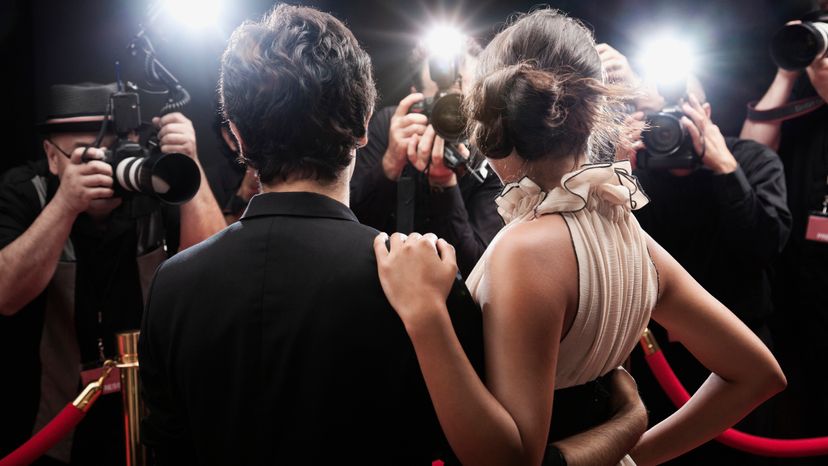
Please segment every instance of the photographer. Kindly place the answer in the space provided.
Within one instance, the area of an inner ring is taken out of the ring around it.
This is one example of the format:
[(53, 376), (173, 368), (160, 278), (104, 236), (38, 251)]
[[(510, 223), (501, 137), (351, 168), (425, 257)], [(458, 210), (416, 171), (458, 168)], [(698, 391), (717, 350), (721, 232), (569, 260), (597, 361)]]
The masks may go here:
[[(786, 190), (782, 163), (772, 150), (752, 141), (723, 136), (718, 127), (711, 119), (712, 108), (699, 81), (691, 75), (686, 82), (686, 95), (678, 107), (687, 142), (674, 154), (661, 157), (656, 163), (655, 148), (646, 148), (641, 140), (635, 144), (639, 152), (630, 154), (638, 165), (634, 172), (651, 201), (649, 205), (635, 213), (642, 227), (674, 257), (710, 293), (729, 308), (770, 347), (771, 340), (767, 322), (773, 310), (770, 281), (770, 266), (785, 244), (790, 230), (791, 217), (786, 204)], [(648, 122), (651, 135), (660, 129), (654, 125), (654, 111), (660, 111), (668, 101), (658, 93), (655, 86), (642, 85), (621, 54), (605, 44), (598, 46), (606, 69), (619, 81), (643, 87), (634, 117)], [(650, 375), (643, 360), (636, 355), (634, 373), (642, 389), (642, 396), (651, 412), (651, 422), (657, 422), (675, 410)], [(684, 347), (678, 344), (669, 344), (666, 350), (671, 364), (692, 393), (709, 374)], [(732, 464), (763, 464), (764, 459), (750, 456), (712, 442), (676, 460), (676, 464), (698, 464), (707, 458)], [(771, 420), (768, 408), (764, 407), (749, 415), (739, 427), (752, 434), (769, 434)], [(667, 340), (661, 328), (651, 328), (663, 343)], [(682, 161), (672, 164), (683, 168), (669, 168), (671, 161)], [(657, 163), (661, 164), (657, 169), (648, 167)]]
[[(443, 164), (444, 140), (436, 134), (425, 115), (412, 112), (412, 106), (436, 94), (438, 86), (430, 77), (427, 53), (422, 46), (413, 51), (410, 61), (413, 93), (404, 98), (397, 107), (387, 107), (376, 112), (369, 123), (369, 143), (359, 151), (351, 186), (351, 201), (353, 210), (362, 223), (390, 233), (398, 230), (400, 217), (413, 216), (412, 231), (435, 233), (456, 247), (459, 267), (464, 276), (472, 269), (488, 244), (502, 226), (494, 201), (502, 187), (495, 174), (490, 171), (481, 184), (469, 174), (461, 177)], [(459, 61), (459, 91), (468, 89), (481, 47), (471, 39), (466, 39), (463, 55)], [(398, 190), (401, 178), (414, 180), (414, 201), (406, 204), (412, 211), (398, 212)], [(458, 144), (461, 156), (468, 158), (469, 154), (465, 146)]]
[[(225, 224), (202, 172), (200, 188), (193, 198), (178, 209), (161, 206), (157, 200), (145, 195), (116, 197), (112, 166), (104, 161), (104, 149), (114, 147), (115, 134), (105, 134), (100, 148), (90, 147), (97, 137), (116, 85), (83, 84), (53, 86), (48, 120), (40, 126), (46, 158), (7, 171), (0, 181), (0, 370), (8, 379), (0, 389), (0, 397), (11, 401), (0, 421), (0, 458), (16, 447), (49, 422), (81, 389), (81, 370), (91, 370), (117, 355), (114, 333), (138, 328), (149, 284), (156, 267), (177, 250), (187, 248), (219, 230)], [(58, 464), (114, 464), (123, 460), (123, 436), (121, 432), (120, 395), (103, 396), (74, 434), (46, 454)], [(195, 135), (191, 121), (178, 112), (152, 119), (163, 153), (183, 153), (198, 164)]]
[[(823, 366), (828, 355), (828, 307), (825, 293), (828, 288), (828, 244), (807, 233), (822, 217), (821, 213), (828, 193), (828, 108), (823, 103), (828, 100), (828, 60), (823, 51), (810, 63), (800, 69), (787, 70), (780, 67), (766, 93), (755, 105), (755, 110), (768, 111), (779, 109), (790, 102), (813, 98), (821, 106), (815, 110), (786, 120), (754, 121), (748, 116), (743, 125), (741, 137), (758, 141), (777, 150), (785, 168), (785, 176), (788, 188), (788, 205), (793, 218), (791, 236), (774, 268), (774, 302), (778, 311), (772, 326), (777, 344), (779, 361), (790, 376), (790, 386), (780, 397), (780, 415), (781, 435), (803, 437), (825, 434), (824, 420), (828, 414), (828, 398), (824, 397), (828, 387)], [(826, 15), (826, 2), (821, 2), (819, 15)], [(819, 464), (818, 460), (801, 464)], [(801, 23), (793, 20), (789, 25)]]

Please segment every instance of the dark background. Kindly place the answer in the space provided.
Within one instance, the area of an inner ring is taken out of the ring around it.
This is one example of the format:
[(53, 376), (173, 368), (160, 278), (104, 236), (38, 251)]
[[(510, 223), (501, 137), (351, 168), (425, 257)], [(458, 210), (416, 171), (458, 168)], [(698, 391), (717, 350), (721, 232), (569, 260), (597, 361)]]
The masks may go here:
[[(137, 29), (151, 0), (3, 0), (0, 4), (0, 71), (4, 104), (2, 115), (3, 150), (0, 154), (0, 171), (41, 154), (40, 144), (32, 125), (43, 117), (49, 84), (89, 81), (114, 82), (114, 60), (122, 59), (125, 79), (139, 80), (125, 52), (126, 45)], [(572, 1), (556, 1), (549, 4), (581, 19), (594, 29), (598, 42), (608, 42), (632, 59), (654, 31), (669, 27), (695, 42), (702, 64), (697, 72), (705, 84), (716, 120), (726, 134), (737, 134), (744, 116), (745, 102), (759, 98), (773, 77), (774, 69), (767, 52), (768, 39), (784, 22), (812, 9), (812, 0), (783, 1), (767, 0), (660, 0)], [(407, 92), (407, 84), (402, 82), (406, 53), (434, 20), (454, 19), (485, 44), (513, 12), (528, 11), (535, 3), (515, 1), (471, 1), (462, 2), (423, 0), (401, 2), (372, 0), (302, 2), (330, 12), (346, 22), (373, 58), (383, 105), (396, 104)], [(233, 28), (246, 18), (258, 18), (273, 6), (273, 2), (257, 0), (224, 1), (219, 28), (193, 32), (172, 21), (162, 21), (162, 33), (153, 37), (160, 59), (192, 94), (193, 100), (184, 111), (196, 125), (200, 157), (211, 179), (226, 166), (218, 152), (217, 141), (209, 126), (213, 120), (220, 55)], [(150, 98), (142, 98), (145, 119), (160, 106)]]

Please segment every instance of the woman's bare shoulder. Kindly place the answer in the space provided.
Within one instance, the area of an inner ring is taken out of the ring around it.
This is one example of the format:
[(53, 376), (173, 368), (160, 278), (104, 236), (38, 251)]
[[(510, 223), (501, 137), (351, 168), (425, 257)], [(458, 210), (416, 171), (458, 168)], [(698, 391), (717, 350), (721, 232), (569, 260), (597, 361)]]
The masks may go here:
[(544, 300), (553, 300), (558, 303), (563, 298), (568, 300), (573, 297), (577, 298), (578, 274), (577, 260), (568, 227), (561, 215), (546, 215), (530, 221), (512, 226), (494, 243), (486, 264), (486, 277), (499, 287), (518, 287), (523, 291)]

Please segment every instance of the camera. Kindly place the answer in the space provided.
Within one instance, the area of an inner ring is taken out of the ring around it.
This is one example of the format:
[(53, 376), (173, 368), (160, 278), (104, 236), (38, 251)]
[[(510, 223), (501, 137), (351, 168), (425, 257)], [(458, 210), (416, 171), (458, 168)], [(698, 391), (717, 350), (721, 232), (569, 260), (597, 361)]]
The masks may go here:
[(691, 138), (686, 127), (680, 122), (684, 114), (678, 106), (664, 108), (662, 111), (646, 114), (645, 119), (647, 127), (641, 135), (646, 148), (638, 153), (636, 163), (638, 168), (658, 170), (671, 169), (692, 169), (700, 166), (701, 160), (694, 150)]
[(435, 56), (428, 59), (430, 79), (438, 85), (438, 94), (434, 97), (429, 97), (411, 107), (411, 112), (425, 115), (437, 134), (445, 140), (444, 156), (443, 163), (461, 177), (468, 173), (480, 182), (483, 182), (483, 178), (467, 159), (461, 156), (455, 147), (457, 143), (466, 143), (464, 136), (467, 120), (461, 109), (463, 94), (451, 90), (459, 77), (456, 58), (450, 57)]
[(770, 49), (771, 56), (776, 65), (785, 70), (797, 70), (804, 69), (819, 57), (825, 56), (828, 49), (828, 12), (823, 11), (811, 12), (801, 19), (802, 23), (786, 25), (772, 37)]
[(199, 189), (201, 180), (200, 171), (196, 163), (186, 155), (178, 153), (162, 153), (155, 134), (144, 145), (130, 141), (129, 135), (140, 130), (142, 126), (139, 101), (139, 95), (135, 92), (116, 92), (110, 96), (110, 108), (112, 112), (112, 122), (117, 139), (112, 148), (105, 151), (104, 161), (112, 166), (115, 191), (121, 195), (136, 193), (151, 195), (168, 204), (181, 204), (191, 199)]

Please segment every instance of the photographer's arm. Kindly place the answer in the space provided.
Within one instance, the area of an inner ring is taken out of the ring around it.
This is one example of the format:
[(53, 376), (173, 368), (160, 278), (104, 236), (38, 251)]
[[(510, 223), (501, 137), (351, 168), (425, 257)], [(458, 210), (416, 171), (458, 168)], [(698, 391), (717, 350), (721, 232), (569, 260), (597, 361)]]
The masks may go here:
[(191, 121), (182, 114), (176, 112), (152, 119), (153, 123), (160, 128), (158, 135), (161, 151), (165, 153), (182, 153), (192, 158), (198, 166), (201, 176), (201, 183), (198, 191), (192, 199), (181, 206), (180, 235), (180, 251), (200, 242), (219, 231), (226, 226), (226, 222), (219, 206), (211, 190), (197, 154), (195, 132)]
[[(74, 151), (63, 172), (60, 185), (54, 197), (43, 209), (32, 224), (18, 237), (0, 251), (0, 299), (0, 315), (9, 316), (14, 314), (35, 298), (46, 288), (56, 269), (62, 250), (77, 216), (88, 208), (92, 200), (113, 197), (111, 165), (95, 160), (83, 164), (81, 160), (84, 149), (80, 148)], [(100, 149), (89, 149), (87, 156), (100, 159), (104, 155)], [(12, 200), (9, 202), (26, 202), (22, 200)]]
[(0, 276), (0, 315), (9, 316), (14, 314), (40, 294), (46, 287), (55, 271), (62, 249), (68, 237), (77, 214), (72, 213), (63, 207), (60, 201), (56, 198), (46, 205), (41, 213), (30, 227), (14, 241), (0, 251), (0, 268), (3, 272)]
[[(713, 172), (712, 183), (725, 224), (722, 239), (751, 260), (764, 267), (781, 251), (787, 239), (791, 225), (791, 216), (787, 206), (783, 164), (778, 156), (765, 146), (748, 140), (732, 140), (728, 143), (717, 126), (710, 121), (710, 104), (701, 104), (692, 95), (689, 101), (682, 106), (685, 113), (694, 123), (686, 125), (698, 153), (705, 153), (702, 162)], [(737, 162), (733, 151), (739, 151), (741, 162)]]
[[(795, 83), (798, 76), (798, 72), (792, 72), (779, 69), (772, 83), (765, 94), (755, 106), (755, 110), (767, 110), (787, 104)], [(759, 122), (746, 118), (739, 136), (744, 139), (751, 139), (763, 144), (775, 150), (778, 150), (780, 141), (781, 131), (781, 121)]]

